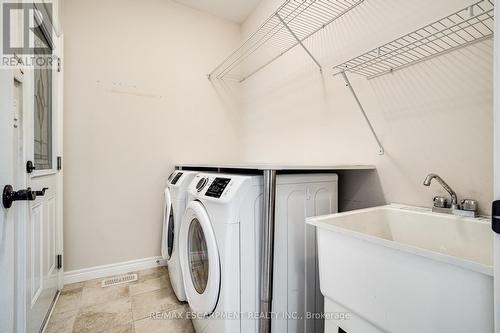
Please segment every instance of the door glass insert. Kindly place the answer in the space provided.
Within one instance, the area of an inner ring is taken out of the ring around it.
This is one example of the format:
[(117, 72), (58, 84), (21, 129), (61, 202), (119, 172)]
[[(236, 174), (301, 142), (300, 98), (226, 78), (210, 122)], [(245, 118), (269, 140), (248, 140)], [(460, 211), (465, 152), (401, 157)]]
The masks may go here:
[(172, 254), (174, 245), (174, 218), (173, 207), (171, 204), (170, 208), (170, 212), (168, 220), (167, 237), (167, 245), (168, 257), (170, 258)]
[[(52, 64), (47, 60), (50, 55), (35, 52), (35, 58), (40, 58), (39, 64), (44, 64), (41, 66), (35, 66), (34, 73), (34, 163), (37, 170), (52, 169)], [(37, 48), (50, 47), (50, 45), (42, 33), (37, 29), (34, 35), (35, 45)]]
[(188, 237), (189, 264), (192, 282), (196, 290), (199, 294), (203, 294), (207, 286), (209, 270), (209, 263), (206, 239), (199, 221), (196, 218), (192, 220), (189, 228)]

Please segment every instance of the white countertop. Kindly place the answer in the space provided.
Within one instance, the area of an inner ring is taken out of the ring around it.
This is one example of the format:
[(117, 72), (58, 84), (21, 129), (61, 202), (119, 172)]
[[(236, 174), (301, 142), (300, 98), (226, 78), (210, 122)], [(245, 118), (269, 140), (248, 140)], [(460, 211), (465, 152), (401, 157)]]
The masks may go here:
[(372, 165), (296, 165), (274, 164), (192, 164), (186, 163), (188, 164), (177, 164), (176, 167), (180, 169), (185, 168), (200, 168), (233, 169), (260, 170), (322, 170), (326, 171), (327, 170), (331, 171), (338, 170), (373, 170), (377, 168)]

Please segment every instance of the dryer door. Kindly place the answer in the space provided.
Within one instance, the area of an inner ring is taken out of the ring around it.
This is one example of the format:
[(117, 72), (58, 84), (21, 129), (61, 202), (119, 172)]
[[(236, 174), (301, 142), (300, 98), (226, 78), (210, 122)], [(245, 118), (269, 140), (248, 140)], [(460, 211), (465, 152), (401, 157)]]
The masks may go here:
[(162, 257), (167, 260), (171, 257), (174, 245), (174, 215), (172, 202), (169, 188), (166, 188), (164, 193), (165, 195), (164, 213), (163, 224), (161, 251)]
[(202, 315), (208, 315), (212, 313), (217, 305), (220, 289), (220, 282), (221, 276), (219, 255), (214, 232), (207, 213), (201, 202), (193, 201), (188, 204), (181, 227), (180, 234), (180, 260), (185, 283), (186, 296), (190, 306), (193, 311)]

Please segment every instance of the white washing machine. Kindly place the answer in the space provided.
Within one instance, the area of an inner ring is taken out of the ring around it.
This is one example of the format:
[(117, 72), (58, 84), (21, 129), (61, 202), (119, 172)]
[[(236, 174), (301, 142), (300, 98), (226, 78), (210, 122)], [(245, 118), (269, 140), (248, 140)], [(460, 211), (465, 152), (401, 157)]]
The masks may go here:
[(161, 247), (161, 252), (163, 259), (166, 259), (171, 283), (173, 289), (179, 301), (186, 301), (183, 278), (179, 260), (179, 236), (180, 226), (187, 202), (187, 188), (197, 173), (192, 171), (176, 171), (170, 175), (167, 182), (167, 186), (164, 193), (165, 197), (163, 227)]
[[(184, 278), (186, 297), (192, 310), (196, 314), (193, 323), (197, 333), (258, 333), (258, 326), (261, 234), (263, 182), (262, 176), (254, 176), (200, 173), (193, 180), (188, 189), (188, 203), (181, 227), (179, 241), (180, 245), (179, 254)], [(273, 309), (277, 317), (273, 322), (273, 332), (285, 333), (322, 332), (322, 325), (316, 321), (303, 318), (286, 319), (286, 313), (322, 312), (323, 300), (319, 290), (316, 249), (316, 236), (314, 229), (305, 223), (305, 217), (337, 212), (337, 174), (323, 174), (289, 175), (277, 176), (275, 258), (274, 277)]]

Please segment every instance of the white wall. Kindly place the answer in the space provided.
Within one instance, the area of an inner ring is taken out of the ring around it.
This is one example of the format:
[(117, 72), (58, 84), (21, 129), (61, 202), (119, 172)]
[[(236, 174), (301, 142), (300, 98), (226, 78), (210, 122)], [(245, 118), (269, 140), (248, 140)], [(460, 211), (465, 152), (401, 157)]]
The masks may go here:
[(438, 172), (461, 196), (479, 199), (482, 212), (487, 213), (493, 191), (492, 41), (487, 41), (371, 81), (355, 76), (351, 79), (386, 149), (386, 156), (377, 156), (377, 147), (364, 120), (341, 78), (332, 76), (330, 67), (474, 2), (464, 0), (431, 1), (389, 0), (383, 2), (367, 1), (309, 41), (308, 45), (324, 66), (323, 76), (301, 49), (297, 48), (239, 86), (233, 87), (215, 80), (211, 83), (204, 76), (280, 4), (282, 0), (264, 0), (242, 27), (166, 0), (85, 0), (66, 0), (63, 7), (65, 40), (65, 270), (71, 270), (159, 255), (163, 184), (174, 164), (182, 162), (247, 162), (319, 164), (376, 164), (377, 172), (341, 174), (350, 187), (341, 186), (343, 209), (392, 202), (430, 206), (433, 195), (445, 193), (436, 185), (426, 189), (421, 183), (428, 172)]
[(63, 9), (65, 40), (65, 134), (64, 138), (65, 198), (65, 271), (159, 255), (162, 217), (162, 198), (165, 181), (175, 164), (181, 161), (198, 162), (233, 162), (238, 159), (241, 145), (239, 113), (229, 96), (237, 98), (237, 90), (229, 94), (221, 88), (214, 90), (206, 75), (219, 59), (232, 50), (240, 42), (240, 27), (236, 25), (167, 0), (106, 0), (66, 0)]
[[(244, 129), (245, 160), (252, 162), (278, 162), (316, 164), (356, 163), (376, 165), (382, 193), (360, 195), (365, 202), (379, 202), (381, 195), (388, 202), (392, 202), (431, 206), (433, 195), (446, 193), (436, 184), (429, 189), (421, 184), (429, 172), (439, 173), (461, 196), (479, 200), (482, 213), (487, 213), (492, 199), (493, 169), (493, 151), (492, 102), (493, 92), (492, 41), (486, 41), (395, 73), (368, 81), (364, 77), (351, 76), (351, 80), (386, 150), (385, 156), (377, 156), (377, 147), (362, 116), (341, 77), (332, 77), (331, 67), (458, 10), (477, 1), (456, 0), (436, 1), (387, 0), (382, 2), (366, 1), (353, 11), (312, 38), (307, 44), (325, 68), (322, 76), (299, 46), (242, 84), (242, 122)], [(248, 35), (281, 4), (282, 0), (264, 0), (243, 26), (243, 34)], [(343, 204), (348, 207), (356, 205)]]

